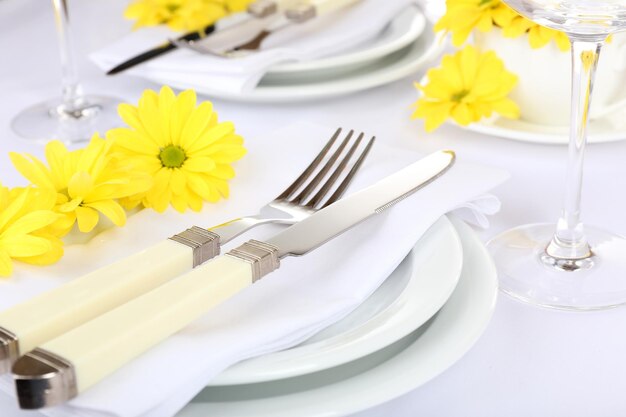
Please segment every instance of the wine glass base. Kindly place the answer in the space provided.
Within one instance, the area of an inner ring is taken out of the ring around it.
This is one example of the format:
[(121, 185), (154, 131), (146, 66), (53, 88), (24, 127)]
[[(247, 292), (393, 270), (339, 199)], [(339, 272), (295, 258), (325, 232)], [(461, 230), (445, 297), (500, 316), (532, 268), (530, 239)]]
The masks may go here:
[(67, 143), (71, 143), (87, 141), (96, 133), (104, 134), (109, 129), (122, 126), (122, 122), (117, 113), (117, 105), (123, 101), (117, 98), (102, 96), (86, 96), (81, 99), (80, 103), (70, 111), (65, 107), (63, 101), (59, 98), (40, 103), (22, 111), (13, 119), (11, 125), (14, 132), (24, 139), (43, 142), (47, 142), (53, 139), (57, 139)]
[(555, 224), (530, 224), (508, 230), (489, 241), (487, 246), (494, 259), (499, 275), (500, 289), (505, 293), (519, 300), (533, 305), (566, 310), (585, 311), (612, 308), (626, 303), (626, 279), (624, 275), (626, 268), (626, 238), (597, 228), (585, 226), (585, 232), (592, 249), (592, 257), (564, 263), (546, 255), (545, 250), (555, 231)]

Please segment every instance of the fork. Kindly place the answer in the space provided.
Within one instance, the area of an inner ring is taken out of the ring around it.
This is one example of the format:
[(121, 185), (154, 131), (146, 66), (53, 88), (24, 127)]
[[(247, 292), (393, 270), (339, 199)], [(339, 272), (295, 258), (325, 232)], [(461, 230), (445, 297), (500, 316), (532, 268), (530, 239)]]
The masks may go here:
[[(365, 133), (360, 133), (348, 151), (329, 176), (329, 173), (353, 137), (354, 131), (350, 131), (321, 169), (315, 174), (316, 169), (322, 162), (343, 130), (339, 127), (316, 157), (297, 179), (273, 200), (261, 208), (258, 214), (233, 220), (212, 228), (208, 230), (219, 235), (220, 244), (224, 244), (243, 233), (257, 226), (269, 223), (294, 224), (309, 216), (313, 213), (337, 201), (344, 193), (368, 154), (376, 138), (372, 137), (360, 154), (350, 170), (330, 197), (325, 199), (344, 171), (363, 139)], [(319, 185), (326, 176), (327, 178), (323, 185)]]
[[(258, 214), (233, 220), (208, 230), (195, 226), (142, 251), (99, 269), (0, 313), (0, 374), (9, 371), (13, 362), (21, 355), (50, 340), (171, 280), (219, 254), (221, 245), (256, 226), (269, 223), (293, 224), (309, 216), (314, 212), (338, 200), (348, 187), (370, 151), (375, 139), (371, 138), (350, 169), (345, 173), (364, 136), (360, 134), (345, 154), (341, 156), (355, 135), (352, 129), (322, 167), (318, 170), (343, 130), (338, 128), (325, 146), (299, 177), (276, 198), (261, 208)], [(346, 175), (329, 197), (327, 197), (342, 175)]]

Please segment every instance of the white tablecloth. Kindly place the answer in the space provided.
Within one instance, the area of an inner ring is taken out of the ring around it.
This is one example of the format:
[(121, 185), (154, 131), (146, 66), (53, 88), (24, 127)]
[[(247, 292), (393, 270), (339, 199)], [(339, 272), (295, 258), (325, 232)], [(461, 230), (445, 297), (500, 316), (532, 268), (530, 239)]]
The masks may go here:
[[(622, 416), (626, 414), (625, 378), (626, 372), (626, 308), (594, 313), (569, 313), (531, 308), (501, 295), (494, 316), (484, 335), (467, 355), (447, 371), (424, 386), (398, 399), (361, 413), (357, 417), (461, 416), (466, 417), (591, 416)], [(493, 227), (482, 234), (485, 240), (502, 230), (523, 223), (555, 220), (559, 210), (566, 155), (566, 147), (542, 146), (483, 136), (448, 126), (426, 136), (420, 122), (410, 121), (410, 104), (417, 98), (412, 83), (421, 76), (416, 75), (383, 87), (338, 99), (301, 104), (277, 105), (250, 105), (213, 100), (221, 118), (233, 120), (245, 138), (253, 141), (259, 132), (271, 130), (292, 121), (304, 119), (325, 125), (353, 127), (378, 136), (380, 141), (423, 152), (446, 148), (455, 149), (460, 159), (486, 163), (510, 170), (513, 178), (496, 191), (503, 201), (503, 210), (493, 220)], [(42, 146), (21, 141), (8, 127), (12, 116), (22, 108), (58, 94), (59, 60), (54, 37), (54, 22), (49, 4), (40, 0), (0, 0), (0, 178), (6, 186), (23, 183), (10, 165), (7, 151), (16, 150), (42, 155)], [(104, 45), (129, 30), (130, 24), (120, 19), (125, 0), (80, 0), (71, 3), (80, 66), (86, 91), (111, 94), (135, 102), (143, 89), (155, 85), (125, 76), (105, 77), (85, 58), (86, 53)], [(626, 198), (622, 191), (626, 185), (626, 142), (591, 145), (587, 155), (583, 212), (585, 221), (626, 235)], [(6, 417), (29, 416), (16, 410), (12, 404), (0, 404), (0, 416)]]

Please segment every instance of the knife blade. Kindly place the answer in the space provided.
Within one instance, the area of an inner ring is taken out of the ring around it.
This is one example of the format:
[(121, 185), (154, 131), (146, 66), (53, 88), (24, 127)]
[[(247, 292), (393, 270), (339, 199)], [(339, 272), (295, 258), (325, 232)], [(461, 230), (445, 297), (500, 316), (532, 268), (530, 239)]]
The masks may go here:
[(52, 406), (69, 400), (92, 386), (117, 369), (198, 318), (215, 306), (278, 268), (283, 257), (304, 255), (340, 234), (369, 218), (383, 212), (443, 175), (456, 160), (453, 151), (439, 151), (370, 186), (327, 207), (264, 242), (252, 240), (178, 278), (83, 325), (29, 352), (15, 363), (13, 372), (20, 408), (35, 409)]
[(188, 33), (176, 39), (176, 41), (168, 41), (161, 45), (141, 53), (119, 64), (107, 72), (106, 75), (114, 75), (124, 71), (137, 65), (164, 54), (178, 48), (176, 42), (192, 42), (202, 38), (209, 34), (213, 33), (215, 29), (215, 25), (209, 25), (202, 30), (204, 31), (199, 31)]
[[(201, 31), (196, 31), (188, 33), (174, 40), (167, 41), (163, 44), (139, 54), (119, 64), (107, 72), (106, 75), (114, 75), (124, 71), (137, 65), (162, 55), (178, 48), (180, 43), (193, 42), (205, 38), (216, 31), (215, 23), (207, 26)], [(264, 18), (278, 12), (281, 4), (285, 0), (257, 0), (248, 6), (247, 11), (249, 18), (242, 21), (231, 26), (233, 28), (244, 24), (249, 21), (252, 21), (258, 18)]]

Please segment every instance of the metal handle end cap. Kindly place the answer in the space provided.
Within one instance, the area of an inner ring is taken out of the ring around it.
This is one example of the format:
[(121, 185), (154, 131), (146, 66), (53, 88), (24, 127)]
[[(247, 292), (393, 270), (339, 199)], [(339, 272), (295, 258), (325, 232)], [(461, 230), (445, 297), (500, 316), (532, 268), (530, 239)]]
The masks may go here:
[(64, 359), (42, 349), (36, 349), (17, 360), (13, 366), (12, 371), (15, 383), (19, 405), (21, 409), (31, 410), (54, 406), (65, 402), (77, 396), (77, 389), (75, 373), (72, 365)]
[(11, 332), (1, 327), (0, 328), (0, 374), (4, 374), (10, 372), (12, 364), (16, 361), (19, 355), (19, 345), (17, 336)]

